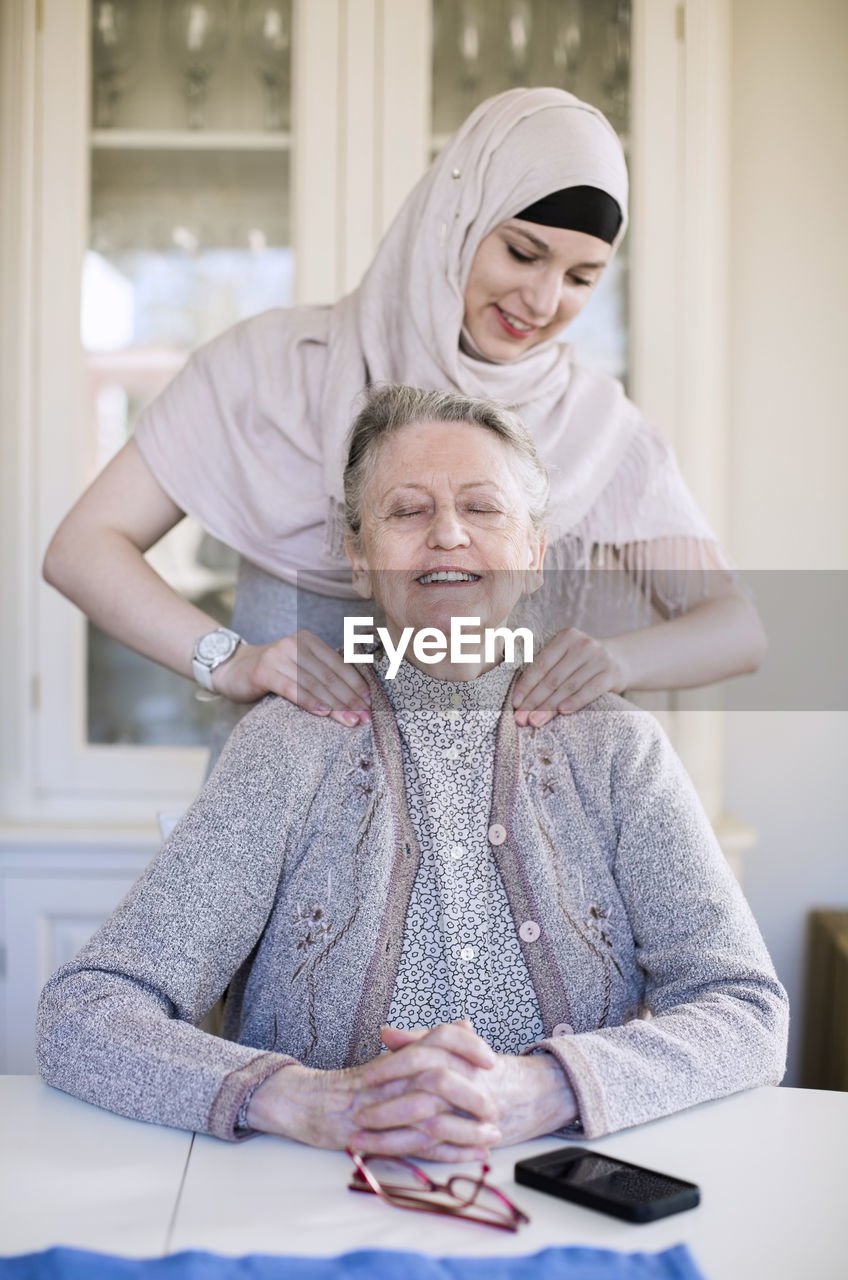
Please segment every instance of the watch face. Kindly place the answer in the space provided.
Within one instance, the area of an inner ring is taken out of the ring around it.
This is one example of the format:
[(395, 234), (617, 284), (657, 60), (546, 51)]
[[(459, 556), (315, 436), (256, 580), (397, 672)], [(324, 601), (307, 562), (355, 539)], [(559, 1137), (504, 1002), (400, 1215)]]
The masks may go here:
[(220, 632), (212, 632), (202, 637), (197, 644), (197, 654), (200, 659), (208, 661), (227, 656), (234, 650), (234, 641), (230, 636)]

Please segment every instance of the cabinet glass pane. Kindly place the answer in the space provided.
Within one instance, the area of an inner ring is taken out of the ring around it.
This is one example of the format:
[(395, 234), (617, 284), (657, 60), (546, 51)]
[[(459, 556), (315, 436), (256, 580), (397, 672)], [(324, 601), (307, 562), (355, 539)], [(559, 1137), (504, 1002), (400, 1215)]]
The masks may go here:
[[(99, 471), (130, 436), (139, 413), (177, 373), (192, 350), (245, 317), (291, 302), (294, 264), (289, 225), (291, 0), (209, 0), (205, 3), (146, 4), (139, 0), (92, 0), (90, 241), (83, 268), (81, 321), (87, 373), (90, 471)], [(191, 745), (205, 742), (215, 705), (196, 700), (193, 685), (122, 647), (90, 624), (88, 631), (88, 740), (94, 743)], [(222, 622), (230, 617), (237, 557), (186, 518), (147, 557), (174, 589)]]
[[(628, 151), (630, 126), (630, 0), (433, 0), (433, 150), (435, 154), (477, 104), (497, 92), (520, 86), (559, 86), (598, 107), (607, 116)], [(564, 335), (576, 345), (580, 359), (625, 380), (627, 376), (627, 278), (628, 242), (626, 238), (590, 303)]]

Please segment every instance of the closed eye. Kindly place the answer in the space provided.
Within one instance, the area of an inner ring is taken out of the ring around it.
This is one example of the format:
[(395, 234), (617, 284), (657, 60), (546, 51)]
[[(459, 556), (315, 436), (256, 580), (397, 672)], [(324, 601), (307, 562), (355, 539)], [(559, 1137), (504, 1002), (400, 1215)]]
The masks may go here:
[[(511, 257), (517, 261), (526, 264), (531, 264), (538, 261), (538, 256), (526, 254), (520, 250), (513, 244), (506, 244), (507, 250)], [(597, 282), (597, 277), (588, 278), (570, 273), (569, 278), (571, 282), (579, 287), (590, 288)]]
[(510, 255), (516, 260), (523, 263), (532, 263), (538, 259), (533, 255), (524, 254), (513, 245), (507, 245), (507, 248)]

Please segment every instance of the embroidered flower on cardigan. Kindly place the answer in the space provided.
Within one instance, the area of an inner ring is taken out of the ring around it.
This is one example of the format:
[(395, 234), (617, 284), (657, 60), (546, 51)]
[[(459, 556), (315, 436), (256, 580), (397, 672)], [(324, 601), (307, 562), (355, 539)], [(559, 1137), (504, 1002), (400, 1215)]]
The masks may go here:
[(371, 756), (364, 753), (358, 753), (349, 757), (348, 779), (355, 796), (360, 800), (368, 800), (374, 792), (373, 763)]
[(312, 948), (325, 945), (332, 930), (332, 926), (326, 915), (324, 906), (319, 903), (310, 903), (303, 909), (299, 904), (297, 911), (291, 919), (297, 938), (296, 949), (305, 956), (292, 977), (297, 977), (307, 962)]
[(613, 952), (613, 946), (608, 923), (608, 913), (606, 909), (594, 904), (589, 907), (588, 915), (583, 922), (585, 928), (596, 944), (606, 952), (609, 959), (621, 976), (621, 970)]
[(557, 754), (552, 740), (549, 735), (533, 728), (530, 735), (531, 739), (530, 749), (527, 753), (524, 771), (525, 779), (537, 787), (542, 795), (547, 797), (553, 794), (557, 788), (554, 779), (555, 774), (553, 768), (557, 761)]

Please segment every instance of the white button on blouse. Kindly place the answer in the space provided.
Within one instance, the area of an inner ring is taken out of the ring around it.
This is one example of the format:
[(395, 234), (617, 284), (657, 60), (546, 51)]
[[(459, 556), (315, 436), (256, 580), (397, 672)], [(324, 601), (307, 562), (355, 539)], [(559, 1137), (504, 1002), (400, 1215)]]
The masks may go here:
[(455, 747), (450, 747), (443, 752), (445, 760), (454, 761), (459, 757), (459, 750)]
[(499, 824), (492, 824), (488, 830), (488, 839), (492, 845), (499, 846), (505, 842), (507, 837), (507, 832), (503, 825)]
[(456, 844), (450, 847), (450, 856), (455, 860), (459, 860), (465, 855), (466, 851), (465, 847), (460, 844)]
[(535, 921), (527, 920), (522, 923), (519, 928), (519, 935), (522, 940), (528, 943), (534, 942), (539, 938), (541, 930), (539, 926)]
[(466, 946), (460, 951), (460, 956), (463, 961), (470, 961), (474, 959), (476, 953), (474, 948), (470, 946)]

